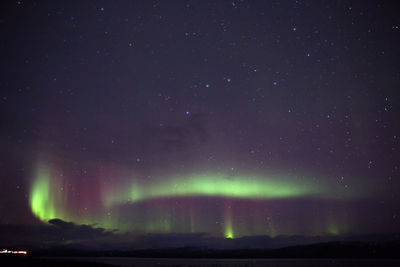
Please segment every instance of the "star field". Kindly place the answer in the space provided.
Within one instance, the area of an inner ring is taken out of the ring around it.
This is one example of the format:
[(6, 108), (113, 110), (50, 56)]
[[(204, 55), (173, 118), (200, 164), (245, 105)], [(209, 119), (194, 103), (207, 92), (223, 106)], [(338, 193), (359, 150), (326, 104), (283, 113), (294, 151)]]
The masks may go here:
[(146, 233), (203, 233), (230, 238), (258, 235), (329, 235), (385, 232), (396, 231), (399, 226), (399, 138), (400, 68), (399, 63), (400, 23), (394, 3), (375, 1), (352, 2), (324, 1), (244, 1), (142, 1), (120, 2), (98, 1), (77, 3), (61, 2), (10, 1), (1, 12), (1, 56), (0, 106), (1, 110), (0, 195), (0, 223), (38, 225), (54, 219), (124, 231)]

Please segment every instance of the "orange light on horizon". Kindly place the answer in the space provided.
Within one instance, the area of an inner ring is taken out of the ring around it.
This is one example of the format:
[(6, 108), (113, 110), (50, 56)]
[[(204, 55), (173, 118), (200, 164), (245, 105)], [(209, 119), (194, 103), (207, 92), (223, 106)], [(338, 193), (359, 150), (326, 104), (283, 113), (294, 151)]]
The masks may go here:
[(1, 249), (0, 252), (0, 254), (18, 254), (27, 255), (28, 253), (27, 251), (23, 250), (15, 250), (17, 251), (13, 250)]

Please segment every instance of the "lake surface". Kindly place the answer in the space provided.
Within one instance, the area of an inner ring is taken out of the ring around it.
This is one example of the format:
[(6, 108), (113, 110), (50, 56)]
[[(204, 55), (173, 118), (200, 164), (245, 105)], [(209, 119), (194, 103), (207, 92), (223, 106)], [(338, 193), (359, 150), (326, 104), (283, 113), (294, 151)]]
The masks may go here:
[(162, 258), (141, 258), (119, 257), (46, 257), (46, 259), (70, 260), (84, 262), (96, 262), (110, 264), (123, 267), (150, 267), (154, 266), (175, 267), (243, 267), (259, 267), (263, 266), (274, 267), (282, 267), (293, 266), (297, 267), (314, 266), (319, 266), (328, 267), (332, 266), (357, 267), (361, 266), (365, 267), (376, 266), (391, 266), (389, 267), (400, 266), (400, 259), (335, 259), (184, 259)]

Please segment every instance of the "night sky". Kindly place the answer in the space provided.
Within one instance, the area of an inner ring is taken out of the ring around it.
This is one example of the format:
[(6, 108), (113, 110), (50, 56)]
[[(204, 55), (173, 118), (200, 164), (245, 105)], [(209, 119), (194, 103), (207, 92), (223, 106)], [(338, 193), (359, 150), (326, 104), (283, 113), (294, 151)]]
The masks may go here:
[(0, 225), (24, 227), (51, 227), (55, 224), (86, 225), (133, 234), (206, 234), (215, 238), (231, 238), (290, 235), (327, 236), (394, 232), (400, 230), (400, 120), (400, 48), (400, 19), (394, 2), (386, 1), (11, 1), (2, 4), (0, 19), (0, 107), (1, 111), (0, 174)]

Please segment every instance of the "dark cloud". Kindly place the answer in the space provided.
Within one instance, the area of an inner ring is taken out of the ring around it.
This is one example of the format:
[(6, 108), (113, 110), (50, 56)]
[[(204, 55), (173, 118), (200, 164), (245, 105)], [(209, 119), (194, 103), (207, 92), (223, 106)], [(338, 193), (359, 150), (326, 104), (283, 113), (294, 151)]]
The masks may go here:
[(207, 127), (207, 121), (208, 115), (204, 113), (189, 114), (187, 119), (182, 124), (166, 125), (161, 124), (156, 127), (152, 127), (148, 126), (143, 129), (143, 139), (147, 140), (146, 144), (152, 144), (155, 150), (167, 152), (176, 151), (180, 151), (202, 143), (206, 142), (208, 137)]
[(54, 226), (56, 232), (59, 231), (63, 233), (63, 235), (67, 236), (69, 240), (78, 239), (94, 239), (100, 237), (108, 236), (112, 235), (112, 231), (106, 231), (106, 230), (102, 228), (98, 228), (88, 225), (78, 225), (71, 222), (66, 222), (60, 219), (54, 219), (47, 221), (50, 225)]
[(93, 245), (98, 240), (112, 238), (115, 234), (111, 231), (107, 231), (101, 228), (97, 228), (87, 225), (78, 225), (71, 222), (66, 222), (59, 219), (51, 219), (48, 224), (34, 225), (6, 224), (0, 225), (0, 246), (5, 247), (21, 246), (28, 247), (50, 247), (71, 244), (87, 244), (91, 243)]

